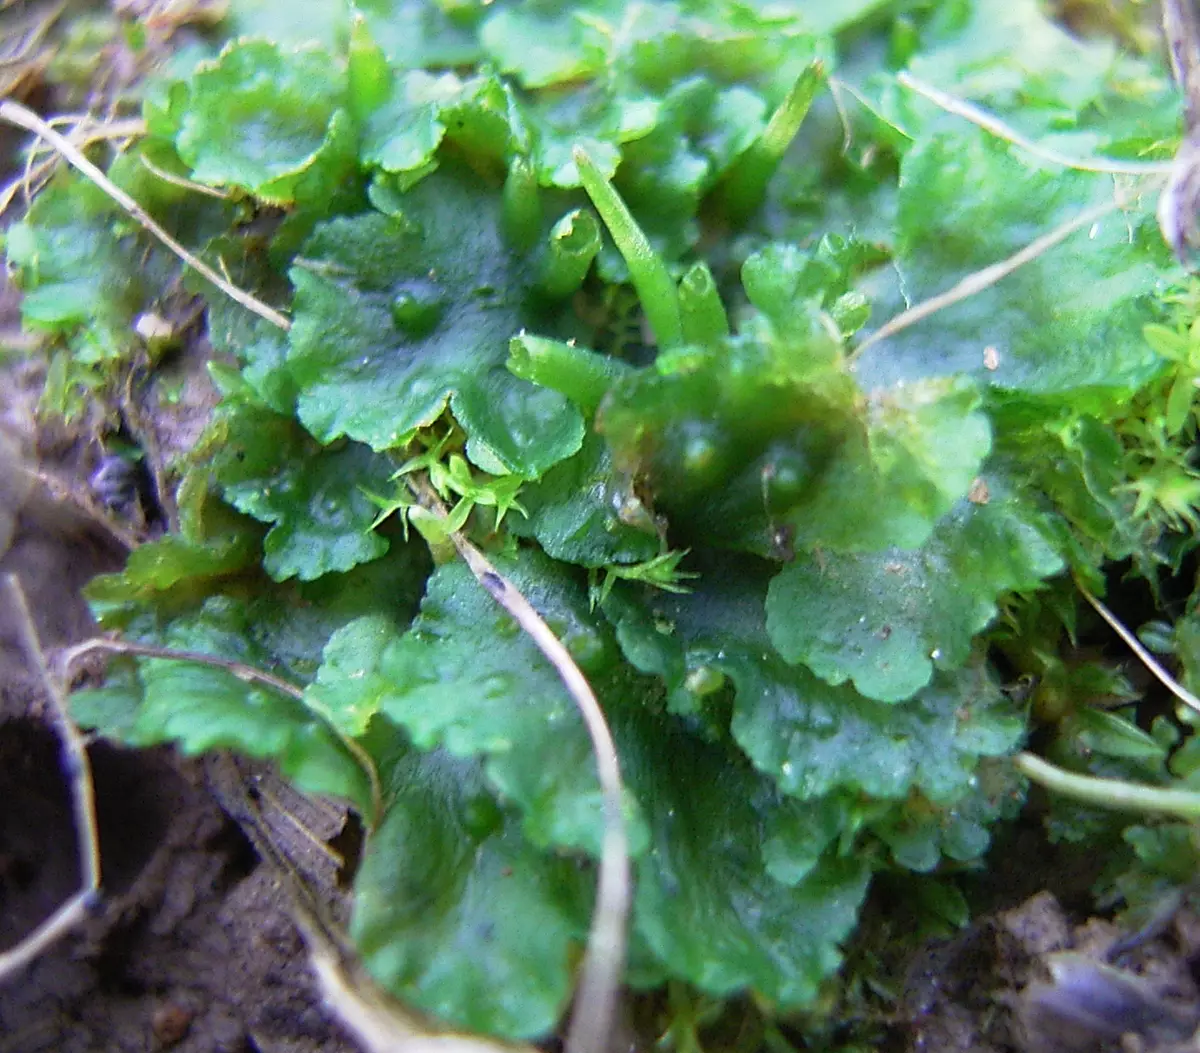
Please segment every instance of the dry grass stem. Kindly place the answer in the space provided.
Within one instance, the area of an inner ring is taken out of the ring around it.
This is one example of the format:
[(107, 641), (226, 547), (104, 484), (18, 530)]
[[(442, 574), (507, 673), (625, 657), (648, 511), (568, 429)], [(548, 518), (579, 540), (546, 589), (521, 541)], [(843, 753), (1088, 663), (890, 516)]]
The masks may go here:
[(194, 663), (223, 670), (245, 683), (262, 685), (293, 699), (324, 722), (359, 765), (368, 779), (371, 795), (372, 815), (364, 817), (370, 826), (377, 824), (383, 812), (383, 791), (378, 771), (371, 757), (356, 740), (343, 732), (327, 712), (315, 705), (302, 688), (270, 673), (239, 662), (200, 652), (164, 648), (116, 639), (98, 637), (83, 642), (67, 650), (61, 657), (66, 676), (79, 660), (92, 653), (124, 654), (133, 656)]
[(1195, 712), (1200, 713), (1200, 699), (1172, 677), (1126, 626), (1097, 598), (1081, 583), (1077, 581), (1077, 586), (1082, 595), (1135, 654), (1151, 673), (1170, 691), (1172, 695)]
[(85, 889), (96, 890), (100, 887), (100, 857), (95, 810), (94, 789), (85, 739), (71, 719), (66, 696), (61, 683), (51, 672), (42, 649), (24, 592), (17, 577), (9, 573), (4, 580), (17, 619), (22, 641), (30, 667), (36, 672), (46, 693), (56, 732), (61, 741), (70, 778), (76, 824), (79, 830), (81, 883)]
[(537, 1053), (536, 1047), (466, 1034), (433, 1031), (417, 1016), (404, 1008), (355, 970), (348, 968), (346, 960), (325, 940), (316, 939), (311, 932), (306, 934), (311, 964), (326, 1002), (339, 1019), (369, 1053)]
[(100, 894), (101, 864), (93, 778), (84, 738), (72, 721), (61, 684), (52, 674), (46, 661), (23, 589), (15, 575), (7, 575), (4, 580), (29, 665), (37, 674), (46, 693), (49, 711), (62, 748), (63, 766), (70, 793), (79, 848), (80, 889), (14, 948), (0, 954), (0, 982), (9, 979), (82, 921)]
[(949, 94), (913, 76), (905, 70), (896, 77), (899, 83), (923, 96), (945, 111), (965, 119), (996, 137), (1054, 165), (1076, 170), (1101, 174), (1134, 176), (1167, 175), (1172, 171), (1173, 162), (1140, 162), (1101, 157), (1091, 158), (1077, 158), (1040, 145), (1029, 139), (994, 115), (970, 102)]
[[(1083, 229), (1090, 227), (1121, 207), (1120, 198), (1086, 210), (1036, 239), (1011, 256), (965, 277), (948, 290), (919, 303), (891, 319), (860, 342), (849, 355), (851, 361), (868, 348), (990, 287)], [(945, 110), (968, 120), (1001, 139), (1019, 147), (1051, 163), (1068, 168), (1101, 174), (1133, 176), (1166, 176), (1174, 170), (1174, 162), (1127, 162), (1104, 158), (1073, 158), (1032, 142), (994, 116), (966, 101), (947, 94), (904, 71), (897, 75), (898, 82), (923, 95)]]
[(138, 158), (141, 164), (156, 177), (165, 182), (183, 189), (220, 200), (226, 200), (231, 196), (228, 192), (202, 184), (167, 171), (156, 165), (144, 155)]
[[(604, 829), (595, 911), (572, 1014), (565, 1039), (565, 1053), (603, 1053), (608, 1048), (626, 954), (627, 924), (631, 901), (631, 878), (627, 833), (623, 811), (623, 791), (617, 750), (602, 709), (588, 682), (568, 652), (528, 600), (461, 532), (450, 532), (455, 547), (481, 585), (511, 615), (555, 669), (583, 717), (593, 748), (603, 797)], [(422, 505), (445, 521), (448, 511), (426, 480), (409, 477), (409, 485)]]
[(1059, 244), (1075, 233), (1091, 226), (1118, 209), (1121, 203), (1115, 199), (1084, 211), (1033, 241), (1013, 255), (963, 278), (950, 289), (918, 304), (894, 317), (859, 343), (848, 356), (852, 361), (868, 348), (925, 319), (988, 288)]
[(304, 689), (272, 674), (241, 663), (205, 653), (165, 648), (115, 639), (97, 637), (83, 642), (70, 648), (63, 654), (62, 661), (68, 673), (77, 661), (93, 653), (123, 654), (141, 657), (196, 663), (226, 671), (245, 683), (257, 683), (273, 689), (299, 702), (304, 703)]
[(98, 891), (81, 889), (67, 900), (48, 918), (16, 946), (0, 954), (0, 985), (20, 972), (86, 919), (98, 896)]
[[(15, 178), (0, 191), (0, 216), (4, 213), (19, 191), (28, 207), (37, 192), (47, 183), (63, 158), (59, 153), (35, 140), (35, 146), (30, 149), (21, 175)], [(47, 123), (51, 126), (76, 122), (69, 138), (81, 150), (97, 142), (134, 138), (145, 133), (145, 123), (139, 118), (112, 121), (107, 123), (97, 122), (88, 113), (76, 116), (60, 116)], [(37, 157), (46, 154), (40, 162)]]
[(230, 282), (184, 247), (163, 228), (130, 196), (118, 187), (98, 168), (90, 162), (76, 146), (30, 110), (9, 100), (1, 100), (0, 105), (0, 119), (39, 136), (51, 143), (66, 160), (102, 190), (140, 225), (185, 263), (239, 304), (270, 323), (286, 331), (292, 325), (286, 317)]

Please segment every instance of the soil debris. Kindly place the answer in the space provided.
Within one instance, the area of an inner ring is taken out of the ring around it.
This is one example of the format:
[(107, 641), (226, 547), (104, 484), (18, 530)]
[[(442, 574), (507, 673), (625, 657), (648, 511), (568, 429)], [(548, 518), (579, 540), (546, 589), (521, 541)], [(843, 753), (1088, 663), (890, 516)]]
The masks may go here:
[(1095, 918), (1073, 926), (1052, 893), (1042, 891), (1018, 907), (978, 922), (956, 938), (928, 945), (909, 967), (904, 1001), (914, 1026), (908, 1048), (914, 1053), (1193, 1053), (1200, 1048), (1200, 991), (1192, 971), (1200, 964), (1200, 945), (1191, 937), (1200, 921), (1192, 911), (1179, 911), (1162, 934), (1138, 943), (1114, 923)]

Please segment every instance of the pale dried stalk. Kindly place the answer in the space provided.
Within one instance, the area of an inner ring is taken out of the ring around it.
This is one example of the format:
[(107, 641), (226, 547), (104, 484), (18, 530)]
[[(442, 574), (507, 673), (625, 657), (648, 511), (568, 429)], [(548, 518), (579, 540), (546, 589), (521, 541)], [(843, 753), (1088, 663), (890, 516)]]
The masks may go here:
[(70, 792), (78, 843), (81, 888), (14, 948), (0, 954), (0, 982), (9, 979), (85, 919), (99, 897), (101, 865), (94, 785), (84, 738), (71, 720), (63, 689), (48, 667), (23, 590), (15, 575), (6, 575), (4, 579), (29, 665), (37, 674), (46, 694), (49, 711), (63, 751), (63, 764)]
[(1096, 597), (1081, 583), (1077, 581), (1077, 586), (1084, 597), (1106, 622), (1120, 637), (1152, 674), (1181, 702), (1196, 712), (1200, 714), (1200, 699), (1171, 676), (1126, 626)]
[[(1200, 819), (1200, 794), (1189, 790), (1172, 790), (1113, 779), (1094, 777), (1064, 770), (1027, 751), (1014, 757), (1014, 766), (1030, 780), (1052, 791), (1085, 803), (1110, 809), (1162, 814), (1192, 821)], [(1181, 702), (1200, 714), (1200, 700), (1171, 676), (1121, 621), (1077, 579), (1076, 584), (1081, 594), (1160, 682)]]
[[(604, 713), (588, 682), (567, 650), (523, 594), (460, 532), (449, 534), (455, 547), (483, 588), (511, 615), (555, 669), (583, 717), (593, 747), (603, 799), (604, 832), (593, 921), (565, 1042), (566, 1053), (604, 1053), (611, 1035), (626, 952), (627, 924), (631, 901), (631, 877), (619, 758)], [(448, 515), (444, 505), (427, 481), (408, 477), (409, 484), (421, 504), (444, 521)]]
[(1121, 203), (1115, 199), (1101, 205), (1088, 209), (1031, 242), (1012, 256), (966, 276), (950, 289), (926, 300), (894, 317), (859, 343), (847, 357), (852, 360), (868, 348), (925, 319), (988, 288), (1059, 244), (1075, 233), (1091, 226), (1119, 208)]
[(0, 984), (6, 982), (22, 970), (86, 919), (98, 899), (98, 890), (81, 889), (67, 900), (48, 918), (16, 946), (0, 954)]
[(242, 663), (201, 652), (165, 648), (116, 639), (98, 637), (83, 642), (67, 650), (61, 658), (67, 674), (77, 661), (90, 654), (99, 652), (195, 663), (223, 670), (245, 683), (259, 683), (293, 699), (322, 720), (360, 766), (368, 780), (372, 801), (372, 812), (368, 825), (377, 825), (383, 812), (383, 791), (378, 771), (369, 754), (353, 737), (344, 733), (330, 715), (314, 705), (302, 688), (270, 673)]
[[(1011, 256), (965, 277), (950, 289), (920, 303), (896, 316), (861, 341), (848, 356), (853, 360), (868, 348), (923, 320), (988, 288), (1083, 229), (1089, 227), (1121, 207), (1121, 201), (1115, 199), (1084, 211), (1038, 238)], [(1173, 162), (1153, 163), (1126, 162), (1107, 158), (1089, 159), (1074, 158), (1041, 146), (1026, 138), (993, 115), (970, 103), (941, 91), (903, 71), (896, 77), (900, 83), (923, 95), (948, 112), (963, 117), (999, 138), (1057, 165), (1078, 170), (1114, 175), (1141, 176), (1165, 176), (1173, 170)]]
[(337, 953), (331, 943), (307, 933), (310, 963), (327, 1003), (339, 1019), (369, 1053), (538, 1053), (536, 1047), (502, 1041), (464, 1033), (436, 1032), (358, 973), (347, 967), (347, 958)]
[[(34, 193), (49, 181), (62, 157), (50, 147), (42, 147), (37, 143), (29, 152), (21, 175), (13, 179), (0, 193), (0, 216), (5, 212), (18, 192), (22, 192), (28, 206)], [(75, 118), (61, 117), (47, 123), (51, 126), (61, 123), (77, 122), (70, 138), (82, 140), (75, 144), (81, 148), (96, 142), (135, 137), (145, 133), (145, 122), (140, 119), (129, 119), (98, 124), (87, 114)], [(50, 155), (37, 162), (37, 156), (45, 151)]]
[[(1014, 758), (1015, 767), (1029, 779), (1052, 791), (1082, 802), (1111, 809), (1164, 814), (1190, 820), (1200, 819), (1200, 795), (1193, 791), (1165, 789), (1117, 780), (1090, 776), (1064, 770), (1028, 752), (1022, 752)], [(1200, 714), (1200, 700), (1170, 675), (1127, 627), (1077, 579), (1076, 585), (1082, 595), (1158, 680), (1183, 704)]]
[(97, 637), (82, 642), (63, 652), (62, 662), (68, 673), (77, 661), (93, 653), (106, 653), (189, 662), (220, 669), (229, 673), (245, 683), (258, 683), (271, 688), (299, 702), (304, 703), (303, 689), (270, 673), (242, 663), (201, 652), (166, 648), (116, 639)]
[(163, 228), (130, 196), (114, 184), (67, 139), (27, 108), (9, 100), (2, 100), (0, 104), (0, 119), (37, 135), (49, 142), (73, 166), (100, 188), (141, 226), (148, 231), (177, 256), (237, 303), (281, 329), (290, 330), (290, 320), (280, 313), (234, 285), (177, 241)]
[[(604, 801), (604, 838), (600, 862), (596, 909), (566, 1043), (570, 1053), (604, 1053), (611, 1030), (625, 957), (626, 929), (631, 897), (628, 840), (622, 806), (623, 793), (616, 748), (602, 710), (587, 681), (565, 648), (525, 597), (464, 537), (456, 532), (450, 536), (475, 577), (531, 638), (556, 670), (582, 714), (593, 745)], [(351, 975), (338, 945), (312, 926), (311, 917), (299, 919), (308, 936), (313, 967), (328, 998), (342, 1019), (373, 1053), (493, 1053), (517, 1048), (476, 1036), (431, 1032), (391, 1000), (365, 991), (361, 977)], [(61, 658), (66, 670), (87, 655), (99, 652), (193, 662), (225, 670), (244, 682), (262, 684), (304, 703), (304, 691), (287, 681), (252, 666), (200, 652), (182, 651), (114, 639), (94, 638), (68, 649)], [(343, 738), (372, 780), (373, 793), (381, 796), (376, 770), (355, 741)], [(447, 512), (432, 489), (414, 484), (423, 504), (444, 519)]]
[(1095, 158), (1078, 158), (1041, 145), (1029, 139), (996, 116), (968, 101), (942, 91), (903, 70), (896, 78), (899, 83), (923, 96), (945, 111), (969, 121), (994, 136), (1054, 165), (1075, 170), (1103, 174), (1132, 176), (1167, 175), (1172, 171), (1173, 162), (1140, 162), (1101, 157)]
[(226, 200), (231, 196), (228, 192), (194, 181), (167, 171), (154, 164), (144, 155), (139, 158), (141, 165), (162, 181), (189, 191), (220, 200)]

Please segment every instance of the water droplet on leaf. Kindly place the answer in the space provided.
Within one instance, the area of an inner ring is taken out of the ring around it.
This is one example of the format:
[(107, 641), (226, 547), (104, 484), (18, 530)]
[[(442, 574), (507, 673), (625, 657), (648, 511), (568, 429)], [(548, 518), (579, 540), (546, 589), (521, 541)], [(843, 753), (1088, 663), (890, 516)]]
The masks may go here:
[(687, 674), (685, 681), (685, 688), (696, 696), (703, 696), (711, 694), (721, 689), (725, 682), (725, 676), (721, 671), (710, 666), (704, 665), (692, 670)]
[(407, 337), (416, 338), (424, 336), (434, 329), (440, 320), (444, 306), (442, 298), (435, 290), (409, 289), (400, 291), (392, 301), (391, 310), (394, 323)]

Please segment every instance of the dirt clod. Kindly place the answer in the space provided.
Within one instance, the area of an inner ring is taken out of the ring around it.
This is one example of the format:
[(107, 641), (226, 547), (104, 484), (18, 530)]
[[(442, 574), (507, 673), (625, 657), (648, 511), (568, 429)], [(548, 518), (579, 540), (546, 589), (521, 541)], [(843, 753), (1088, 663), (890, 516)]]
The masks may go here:
[(1193, 975), (1197, 948), (1174, 933), (1195, 929), (1195, 914), (1180, 911), (1174, 930), (1119, 953), (1129, 942), (1118, 925), (1096, 918), (1074, 926), (1051, 893), (1042, 892), (1013, 910), (987, 917), (953, 940), (933, 942), (912, 962), (906, 985), (905, 1003), (913, 1026), (908, 1049), (916, 1053), (1193, 1053), (1200, 1048), (1200, 992)]

